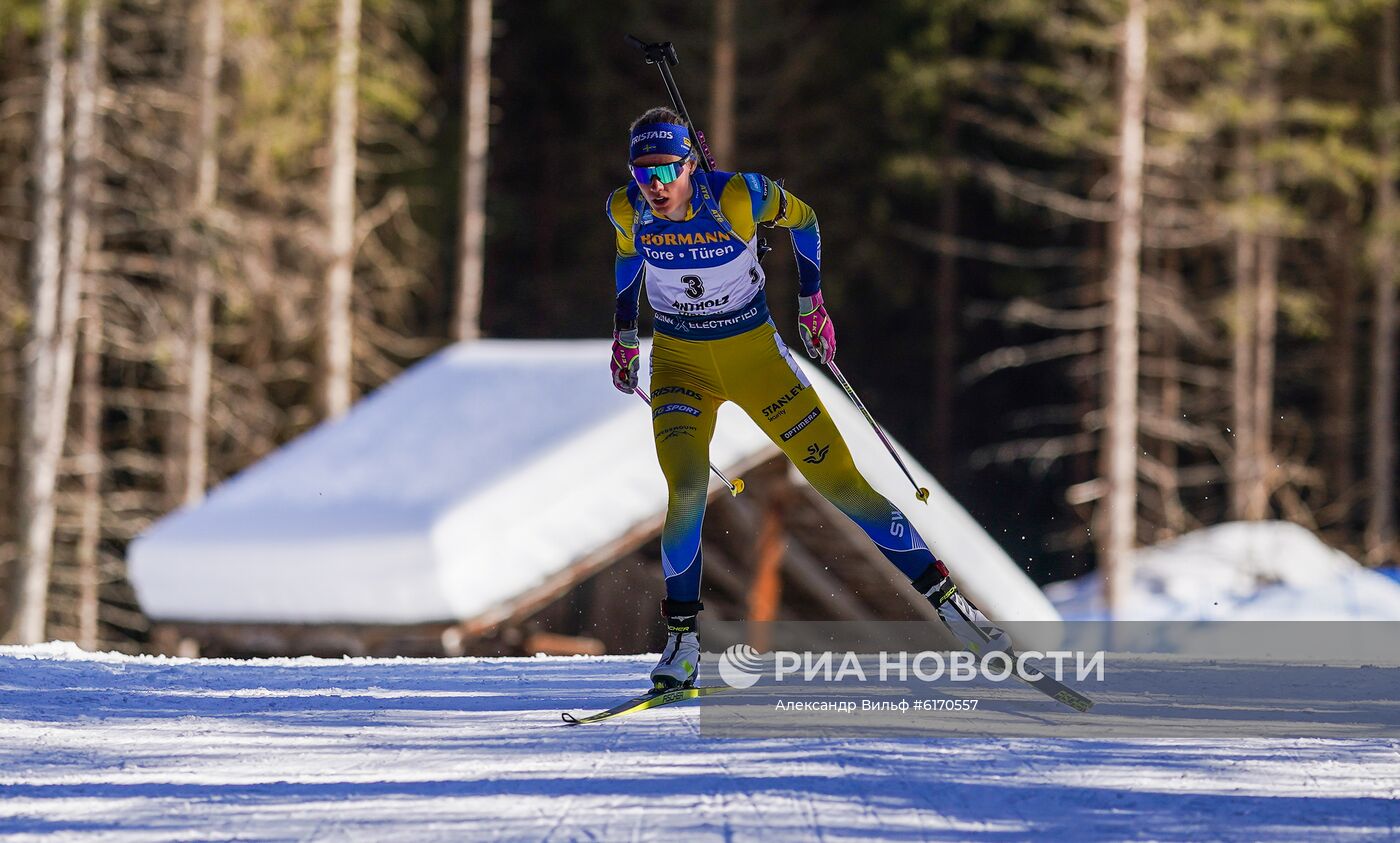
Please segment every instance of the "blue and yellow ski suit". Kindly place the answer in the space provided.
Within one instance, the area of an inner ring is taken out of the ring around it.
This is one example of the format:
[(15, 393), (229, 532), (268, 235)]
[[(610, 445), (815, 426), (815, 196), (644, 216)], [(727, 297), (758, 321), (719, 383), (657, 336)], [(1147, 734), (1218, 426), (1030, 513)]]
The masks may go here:
[(606, 209), (616, 233), (617, 318), (620, 324), (635, 321), (643, 282), (655, 315), (650, 379), (655, 447), (670, 492), (662, 539), (662, 560), (669, 601), (698, 601), (701, 576), (701, 526), (707, 499), (709, 448), (719, 406), (726, 401), (736, 402), (794, 463), (811, 485), (861, 527), (899, 569), (913, 581), (929, 571), (936, 558), (899, 509), (869, 485), (858, 470), (834, 422), (777, 331), (769, 315), (764, 292), (765, 277), (756, 253), (757, 225), (769, 222), (791, 230), (797, 257), (801, 295), (813, 295), (820, 289), (820, 235), (814, 211), (763, 174), (694, 171), (693, 194), (686, 219), (677, 222), (654, 215), (634, 182), (611, 193)]

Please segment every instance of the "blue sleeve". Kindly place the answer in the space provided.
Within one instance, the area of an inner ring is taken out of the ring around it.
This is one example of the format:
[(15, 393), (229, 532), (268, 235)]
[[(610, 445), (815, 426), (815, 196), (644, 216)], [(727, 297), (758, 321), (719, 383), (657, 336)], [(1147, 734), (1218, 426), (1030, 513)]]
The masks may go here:
[(799, 296), (814, 296), (820, 289), (821, 283), (820, 260), (820, 234), (814, 218), (810, 228), (794, 228), (790, 229), (797, 266), (799, 281)]
[(744, 179), (748, 186), (755, 223), (772, 223), (788, 229), (792, 238), (799, 280), (799, 295), (811, 296), (820, 290), (820, 233), (816, 215), (812, 208), (764, 175), (746, 172)]
[(617, 293), (615, 317), (618, 323), (636, 322), (638, 316), (639, 300), (644, 273), (644, 261), (640, 255), (625, 256), (618, 254), (615, 260), (615, 276)]
[(605, 210), (615, 232), (616, 247), (615, 268), (616, 306), (615, 318), (618, 323), (635, 322), (638, 317), (638, 308), (644, 273), (644, 260), (636, 249), (633, 240), (633, 226), (635, 211), (629, 188), (619, 188), (610, 195)]

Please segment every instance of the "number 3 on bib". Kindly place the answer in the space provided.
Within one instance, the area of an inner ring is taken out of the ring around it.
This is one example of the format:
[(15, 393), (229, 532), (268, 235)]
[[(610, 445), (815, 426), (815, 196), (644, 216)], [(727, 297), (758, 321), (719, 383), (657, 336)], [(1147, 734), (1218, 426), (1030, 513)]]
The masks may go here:
[(685, 293), (689, 298), (698, 299), (704, 295), (704, 289), (703, 282), (700, 276), (694, 275), (686, 275), (681, 278), (681, 281), (686, 287)]

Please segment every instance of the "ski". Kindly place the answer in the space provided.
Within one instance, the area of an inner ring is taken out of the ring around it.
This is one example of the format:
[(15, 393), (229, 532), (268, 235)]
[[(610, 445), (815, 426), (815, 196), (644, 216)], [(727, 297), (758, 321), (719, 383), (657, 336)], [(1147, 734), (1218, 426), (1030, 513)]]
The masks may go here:
[(561, 712), (561, 718), (566, 724), (573, 725), (589, 724), (624, 715), (647, 710), (712, 694), (730, 690), (728, 686), (707, 686), (682, 688), (661, 692), (653, 691), (630, 699), (613, 707), (579, 719), (569, 712)]
[[(1087, 696), (1055, 679), (1036, 668), (1039, 678), (1033, 678), (1019, 670), (1014, 670), (1014, 675), (1032, 687), (1059, 702), (1079, 712), (1087, 712), (1093, 707), (1094, 701)], [(1008, 655), (1012, 657), (1014, 665), (1015, 654), (1008, 651)]]
[[(979, 609), (958, 590), (946, 568), (941, 562), (936, 562), (914, 585), (934, 606), (942, 623), (952, 636), (963, 643), (971, 652), (980, 655), (985, 651), (1004, 651), (1015, 665), (1017, 657), (1005, 632), (994, 626)], [(1016, 677), (1051, 698), (1079, 712), (1088, 712), (1094, 704), (1090, 698), (1049, 676), (1037, 668), (1038, 677), (1033, 677), (1019, 669), (1012, 670)]]

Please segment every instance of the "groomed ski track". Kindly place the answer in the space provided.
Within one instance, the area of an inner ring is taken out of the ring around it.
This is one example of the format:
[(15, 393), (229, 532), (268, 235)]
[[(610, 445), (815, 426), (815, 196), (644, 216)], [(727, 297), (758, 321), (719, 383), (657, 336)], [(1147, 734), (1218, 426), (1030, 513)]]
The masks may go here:
[(635, 692), (650, 662), (646, 658), (546, 659), (189, 661), (85, 654), (66, 644), (0, 649), (0, 840), (761, 840), (1342, 840), (1394, 838), (1400, 821), (1400, 742), (1385, 740), (1132, 740), (983, 739), (715, 740), (700, 737), (697, 712), (689, 703), (579, 729), (560, 724), (560, 710), (596, 710)]

